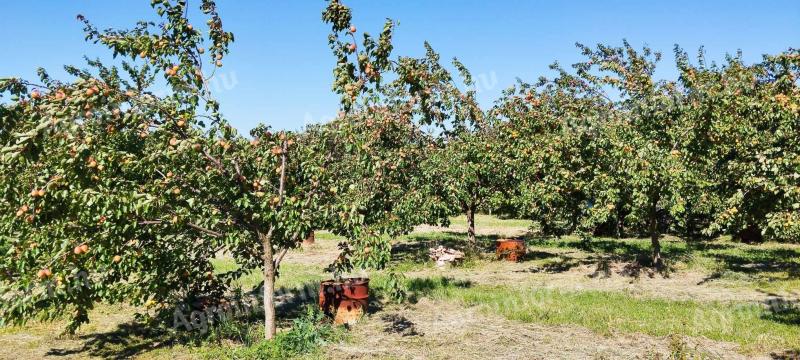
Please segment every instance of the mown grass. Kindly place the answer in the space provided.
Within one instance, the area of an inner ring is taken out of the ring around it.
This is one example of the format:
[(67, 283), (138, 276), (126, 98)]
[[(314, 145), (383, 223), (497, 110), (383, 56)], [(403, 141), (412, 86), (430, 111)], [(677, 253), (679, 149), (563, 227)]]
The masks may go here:
[[(708, 273), (708, 280), (727, 286), (754, 289), (770, 293), (796, 293), (800, 288), (800, 247), (796, 244), (768, 243), (753, 245), (732, 242), (728, 236), (711, 241), (688, 242), (672, 237), (668, 237), (662, 241), (662, 253), (672, 271), (690, 270)], [(565, 237), (560, 239), (530, 240), (529, 244), (531, 251), (546, 251), (551, 250), (580, 252), (585, 256), (598, 258), (602, 257), (623, 261), (631, 261), (647, 258), (651, 251), (649, 239), (622, 239), (596, 238), (586, 243), (575, 237)]]
[[(477, 229), (497, 229), (520, 228), (527, 228), (532, 225), (532, 221), (520, 219), (507, 219), (485, 214), (476, 214), (475, 219), (475, 225)], [(462, 215), (448, 218), (452, 226), (467, 227), (466, 216)]]
[[(634, 297), (621, 292), (588, 291), (526, 290), (499, 286), (493, 287), (448, 281), (441, 278), (407, 279), (412, 297), (427, 296), (455, 301), (518, 321), (548, 324), (582, 326), (602, 334), (641, 333), (657, 336), (676, 335), (706, 337), (710, 339), (739, 343), (746, 354), (774, 350), (800, 349), (800, 316), (796, 308), (774, 313), (754, 303), (690, 301)], [(81, 329), (82, 336), (68, 344), (54, 336), (63, 329), (63, 322), (47, 323), (33, 322), (25, 327), (0, 328), (0, 347), (15, 347), (25, 354), (34, 354), (41, 350), (78, 346), (71, 354), (82, 356), (112, 356), (119, 353), (150, 358), (259, 358), (257, 354), (272, 354), (278, 357), (290, 356), (278, 349), (293, 347), (280, 342), (261, 343), (261, 326), (257, 321), (226, 325), (216, 328), (218, 339), (191, 343), (175, 342), (165, 337), (153, 336), (149, 331), (130, 325), (132, 309), (121, 305), (99, 305), (91, 314), (93, 322)], [(708, 279), (726, 286), (753, 288), (771, 293), (797, 293), (800, 283), (800, 246), (770, 243), (757, 245), (735, 243), (726, 238), (705, 242), (690, 243), (669, 236), (663, 242), (664, 255), (677, 277), (683, 269), (708, 273)], [(525, 260), (534, 265), (552, 265), (605, 259), (631, 261), (650, 255), (650, 244), (648, 239), (620, 239), (598, 238), (586, 243), (575, 237), (566, 237), (559, 239), (528, 239), (528, 245), (533, 256)], [(466, 236), (462, 231), (441, 231), (409, 234), (396, 240), (393, 255), (393, 268), (401, 273), (435, 266), (427, 257), (427, 249), (438, 244), (456, 248), (463, 247)], [(285, 262), (276, 286), (290, 289), (316, 283), (326, 277), (321, 265), (308, 265)], [(507, 220), (481, 215), (477, 219), (479, 228), (506, 231), (529, 227), (530, 223), (523, 220)], [(387, 278), (384, 272), (373, 272), (371, 284), (375, 297), (387, 302)], [(314, 302), (305, 300), (291, 311), (280, 313), (283, 333), (290, 331), (293, 319), (302, 318), (302, 305)], [(236, 281), (245, 292), (261, 284), (261, 273), (255, 270)], [(213, 261), (217, 273), (235, 270), (237, 266), (229, 257)], [(494, 264), (489, 260), (470, 259), (464, 266), (478, 272)], [(327, 232), (317, 232), (317, 238), (326, 250), (339, 238)], [(489, 253), (498, 235), (484, 235), (477, 238)], [(292, 351), (291, 357), (321, 358), (319, 351)], [(453, 225), (464, 226), (463, 216), (453, 218)], [(236, 341), (224, 340), (231, 338), (231, 330)]]
[[(324, 277), (323, 268), (301, 264), (283, 263), (280, 267), (279, 275), (276, 280), (276, 288), (284, 287), (289, 289), (298, 287), (313, 282), (319, 282)], [(249, 272), (233, 283), (246, 291), (250, 290), (261, 284), (263, 280), (263, 274), (259, 271), (253, 271)], [(211, 261), (217, 274), (235, 270), (240, 267), (230, 258), (218, 258)]]
[(702, 336), (713, 340), (733, 342), (739, 344), (743, 353), (754, 353), (775, 350), (800, 349), (800, 308), (787, 308), (776, 314), (758, 304), (729, 302), (702, 302), (636, 298), (617, 292), (589, 291), (571, 292), (547, 289), (525, 290), (500, 286), (479, 286), (438, 277), (423, 279), (413, 279), (408, 282), (409, 289), (419, 295), (440, 299), (458, 301), (468, 306), (477, 306), (484, 311), (500, 315), (510, 320), (553, 325), (578, 325), (606, 335), (621, 333), (640, 333), (656, 336), (680, 335), (685, 336)]

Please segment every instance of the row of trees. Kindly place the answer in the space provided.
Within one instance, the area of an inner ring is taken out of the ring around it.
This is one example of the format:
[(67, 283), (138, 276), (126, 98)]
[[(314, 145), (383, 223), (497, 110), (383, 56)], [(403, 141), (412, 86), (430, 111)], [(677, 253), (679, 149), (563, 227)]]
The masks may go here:
[[(237, 278), (253, 270), (262, 271), (266, 338), (275, 335), (274, 284), (283, 257), (314, 229), (327, 229), (348, 239), (332, 269), (342, 273), (356, 267), (381, 267), (390, 260), (389, 240), (421, 223), (447, 224), (448, 215), (467, 213), (469, 245), (476, 247), (474, 215), (481, 209), (497, 208), (535, 221), (544, 235), (648, 235), (653, 241), (654, 265), (660, 264), (659, 237), (666, 231), (690, 237), (755, 233), (790, 241), (800, 239), (800, 89), (800, 52), (793, 49), (750, 66), (730, 56), (724, 65), (691, 64), (683, 51), (675, 50), (680, 76), (675, 81), (658, 80), (652, 75), (660, 55), (648, 49), (579, 46), (586, 59), (569, 70), (554, 65), (557, 77), (512, 86), (492, 108), (482, 109), (476, 100), (469, 71), (456, 59), (446, 67), (429, 44), (421, 58), (392, 56), (392, 21), (387, 21), (377, 37), (356, 31), (349, 8), (335, 0), (329, 1), (322, 19), (332, 27), (329, 41), (335, 60), (333, 90), (341, 96), (341, 113), (334, 121), (297, 132), (275, 131), (262, 124), (243, 136), (227, 123), (207, 83), (224, 58), (234, 35), (225, 31), (213, 0), (203, 0), (200, 7), (207, 20), (202, 30), (189, 23), (185, 1), (151, 0), (162, 23), (143, 22), (128, 30), (99, 30), (83, 18), (87, 38), (108, 47), (119, 60), (112, 66), (90, 59), (90, 70), (67, 67), (74, 81), (55, 81), (42, 69), (38, 83), (17, 79), (0, 79), (0, 94), (9, 98), (0, 107), (0, 273), (0, 323), (19, 323), (38, 315), (48, 318), (72, 314), (71, 331), (88, 320), (88, 312), (96, 302), (120, 302), (161, 307), (219, 300)], [(216, 275), (210, 261), (220, 253), (230, 254), (241, 268)], [(172, 90), (165, 96), (154, 95), (152, 87), (163, 84)]]
[(637, 51), (626, 42), (622, 47), (578, 47), (587, 60), (573, 65), (573, 72), (554, 65), (559, 76), (533, 84), (521, 83), (509, 90), (492, 111), (507, 141), (502, 155), (511, 161), (512, 167), (513, 180), (507, 188), (514, 188), (514, 196), (503, 196), (511, 212), (537, 221), (545, 234), (579, 233), (583, 235), (646, 236), (652, 239), (653, 265), (661, 265), (659, 237), (666, 231), (693, 240), (728, 233), (750, 242), (766, 238), (779, 241), (800, 241), (800, 56), (800, 50), (790, 50), (752, 65), (744, 64), (740, 55), (727, 57), (723, 64), (707, 64), (701, 51), (695, 66), (680, 48), (675, 48), (678, 80), (658, 80), (653, 74), (661, 55), (648, 48)]

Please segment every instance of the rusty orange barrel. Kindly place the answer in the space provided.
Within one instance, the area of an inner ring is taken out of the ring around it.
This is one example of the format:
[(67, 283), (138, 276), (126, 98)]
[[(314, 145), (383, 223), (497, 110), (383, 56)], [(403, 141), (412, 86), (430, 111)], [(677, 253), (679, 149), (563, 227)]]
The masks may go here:
[(521, 261), (524, 256), (526, 252), (526, 248), (524, 240), (520, 239), (498, 239), (496, 245), (496, 252), (498, 259), (504, 259), (515, 262)]
[(314, 231), (311, 231), (308, 236), (308, 237), (303, 240), (302, 245), (305, 246), (309, 246), (314, 244), (315, 242), (315, 235)]
[(358, 320), (366, 311), (369, 299), (369, 279), (365, 278), (346, 278), (341, 281), (327, 280), (321, 283), (319, 295), (319, 306), (325, 314), (334, 319), (334, 324), (351, 324)]

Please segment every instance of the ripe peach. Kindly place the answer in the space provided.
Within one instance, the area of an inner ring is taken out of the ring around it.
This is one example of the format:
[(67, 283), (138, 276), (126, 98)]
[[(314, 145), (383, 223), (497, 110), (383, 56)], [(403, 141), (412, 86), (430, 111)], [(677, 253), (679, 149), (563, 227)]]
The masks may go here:
[(43, 280), (49, 278), (52, 274), (51, 270), (50, 270), (47, 268), (43, 268), (37, 272), (37, 277), (41, 280)]
[(176, 123), (177, 126), (180, 127), (184, 127), (186, 123), (184, 120), (178, 120)]
[(35, 100), (40, 98), (41, 97), (41, 93), (37, 90), (33, 90), (30, 94), (30, 97)]
[(351, 33), (355, 33), (356, 31), (356, 27), (353, 25), (352, 24), (349, 28), (349, 32)]
[(172, 146), (176, 146), (178, 143), (178, 139), (173, 137), (169, 141), (169, 145)]
[(17, 218), (18, 217), (21, 216), (29, 210), (29, 209), (27, 205), (24, 205), (18, 209), (16, 213)]
[(200, 144), (196, 143), (192, 145), (192, 149), (196, 151), (200, 151), (202, 147)]
[(85, 91), (86, 96), (92, 96), (96, 93), (94, 89), (92, 88), (90, 88)]
[(350, 52), (355, 52), (357, 48), (356, 44), (352, 43), (350, 43), (349, 45), (348, 43), (347, 50)]
[(113, 263), (120, 263), (122, 259), (123, 258), (119, 255), (115, 255), (112, 260)]

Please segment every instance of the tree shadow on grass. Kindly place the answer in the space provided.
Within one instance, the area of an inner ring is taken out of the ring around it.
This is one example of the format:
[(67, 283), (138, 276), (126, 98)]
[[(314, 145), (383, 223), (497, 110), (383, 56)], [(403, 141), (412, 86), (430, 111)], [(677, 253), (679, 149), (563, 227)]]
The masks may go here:
[[(180, 326), (174, 326), (172, 315), (148, 322), (132, 321), (118, 325), (116, 329), (107, 332), (82, 335), (77, 336), (84, 343), (81, 347), (73, 349), (51, 349), (46, 355), (51, 356), (71, 357), (79, 355), (111, 359), (126, 359), (138, 356), (160, 349), (181, 345), (198, 346), (205, 341), (223, 340), (240, 341), (242, 334), (246, 334), (250, 328), (264, 322), (260, 299), (252, 308), (242, 310), (224, 321), (217, 317), (208, 326), (206, 334), (196, 329), (190, 330)], [(311, 281), (292, 288), (281, 288), (276, 291), (276, 311), (279, 327), (290, 325), (292, 320), (303, 314), (306, 306), (317, 304), (318, 298), (319, 282)], [(252, 296), (260, 293), (263, 288), (259, 285), (247, 294)], [(226, 329), (215, 332), (215, 327), (220, 327), (224, 322)], [(190, 314), (184, 311), (184, 316), (191, 322)]]
[[(411, 234), (405, 237), (406, 241), (396, 244), (392, 248), (392, 262), (409, 262), (418, 264), (430, 261), (428, 253), (429, 249), (440, 245), (445, 247), (450, 248), (464, 252), (468, 252), (468, 244), (466, 240), (466, 233), (451, 231), (445, 231), (440, 233), (430, 234)], [(494, 251), (494, 245), (499, 236), (495, 235), (480, 235), (476, 237), (480, 251), (484, 253)]]
[(774, 352), (770, 354), (771, 359), (776, 360), (795, 360), (800, 359), (800, 349), (796, 349), (794, 350), (789, 350), (778, 353), (779, 352)]
[(181, 342), (170, 335), (165, 330), (137, 322), (131, 322), (118, 325), (115, 330), (103, 333), (80, 335), (79, 339), (85, 342), (80, 348), (72, 349), (52, 349), (47, 352), (47, 356), (59, 356), (72, 357), (79, 354), (109, 359), (126, 359), (162, 348), (168, 348)]
[(723, 278), (726, 272), (730, 272), (734, 274), (743, 274), (751, 278), (767, 281), (790, 279), (800, 279), (800, 250), (781, 248), (760, 248), (756, 245), (742, 245), (733, 251), (719, 251), (709, 252), (706, 256), (712, 257), (718, 261), (720, 268), (712, 273), (700, 282), (700, 284)]
[(450, 289), (463, 288), (469, 288), (473, 286), (472, 282), (467, 280), (458, 280), (447, 277), (428, 277), (424, 278), (413, 278), (409, 280), (406, 285), (406, 289), (408, 293), (408, 301), (415, 304), (420, 298), (428, 296), (437, 291), (445, 291)]
[(786, 271), (790, 278), (800, 278), (800, 262), (794, 259), (800, 258), (800, 251), (789, 249), (770, 249), (748, 248), (736, 253), (725, 253), (716, 255), (717, 258), (722, 261), (726, 269), (744, 273), (757, 273)]

